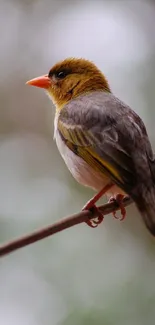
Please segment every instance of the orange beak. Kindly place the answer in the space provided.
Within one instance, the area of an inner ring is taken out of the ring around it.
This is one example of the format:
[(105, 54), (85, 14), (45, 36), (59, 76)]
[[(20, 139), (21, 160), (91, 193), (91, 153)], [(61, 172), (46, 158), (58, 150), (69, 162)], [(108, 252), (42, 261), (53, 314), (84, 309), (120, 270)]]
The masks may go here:
[(41, 76), (30, 80), (26, 82), (26, 84), (37, 87), (47, 89), (50, 87), (51, 83), (51, 81), (49, 77), (47, 76), (49, 75), (43, 75), (45, 76)]

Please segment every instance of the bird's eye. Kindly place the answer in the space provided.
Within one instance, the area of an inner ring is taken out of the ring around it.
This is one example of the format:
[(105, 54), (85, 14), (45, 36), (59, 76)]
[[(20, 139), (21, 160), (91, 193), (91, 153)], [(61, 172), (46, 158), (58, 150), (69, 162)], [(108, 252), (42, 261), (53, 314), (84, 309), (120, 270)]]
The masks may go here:
[(53, 71), (53, 69), (51, 69), (48, 75), (49, 78), (55, 77), (57, 79), (64, 79), (67, 75), (71, 73), (72, 72), (68, 69), (64, 69), (57, 71)]
[(67, 72), (65, 71), (58, 71), (60, 72), (56, 73), (56, 76), (55, 74), (56, 78), (61, 79), (65, 78), (67, 74)]

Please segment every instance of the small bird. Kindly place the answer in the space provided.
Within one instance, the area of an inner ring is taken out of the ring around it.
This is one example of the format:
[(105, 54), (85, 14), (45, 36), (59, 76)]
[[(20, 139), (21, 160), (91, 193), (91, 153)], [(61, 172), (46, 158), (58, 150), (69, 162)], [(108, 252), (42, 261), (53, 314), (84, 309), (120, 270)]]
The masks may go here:
[(101, 196), (105, 194), (110, 193), (120, 206), (122, 214), (122, 220), (125, 216), (125, 209), (122, 203), (122, 199), (125, 194), (129, 195), (135, 203), (140, 212), (146, 226), (153, 236), (155, 236), (155, 159), (144, 123), (141, 119), (130, 107), (125, 104), (114, 95), (104, 74), (91, 62), (85, 59), (77, 58), (68, 58), (52, 66), (48, 74), (28, 81), (27, 84), (45, 89), (56, 107), (54, 126), (54, 136), (58, 149), (73, 177), (80, 183), (93, 189), (98, 192), (85, 206), (83, 209), (96, 209), (99, 215), (97, 219), (87, 221), (88, 226), (95, 227), (102, 222), (104, 215), (96, 208), (96, 203)]

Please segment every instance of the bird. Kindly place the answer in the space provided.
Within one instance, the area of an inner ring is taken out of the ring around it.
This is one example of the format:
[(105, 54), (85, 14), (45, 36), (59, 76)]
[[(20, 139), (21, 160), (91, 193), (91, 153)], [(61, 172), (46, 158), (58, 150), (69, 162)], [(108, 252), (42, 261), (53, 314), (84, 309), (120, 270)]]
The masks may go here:
[(124, 219), (126, 212), (122, 202), (124, 195), (129, 195), (137, 207), (140, 213), (146, 227), (151, 234), (155, 237), (155, 158), (147, 132), (145, 125), (139, 115), (126, 104), (114, 95), (107, 79), (105, 75), (93, 62), (83, 58), (77, 58), (71, 57), (63, 60), (57, 63), (50, 69), (49, 73), (27, 81), (26, 84), (44, 89), (52, 101), (55, 107), (54, 130), (54, 137), (59, 151), (63, 159), (69, 170), (77, 182), (96, 191), (97, 194), (87, 202), (83, 209), (94, 210), (98, 213), (98, 218), (85, 222), (92, 227), (97, 227), (103, 220), (104, 216), (99, 210), (96, 205), (97, 201), (104, 195), (112, 196), (111, 200), (116, 200), (121, 209), (122, 215), (122, 219)]

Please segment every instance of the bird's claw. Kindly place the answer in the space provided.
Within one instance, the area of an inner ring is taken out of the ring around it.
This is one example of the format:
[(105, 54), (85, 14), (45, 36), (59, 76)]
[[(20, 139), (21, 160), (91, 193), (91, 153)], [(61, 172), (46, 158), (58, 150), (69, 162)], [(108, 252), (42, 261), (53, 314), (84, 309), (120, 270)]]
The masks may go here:
[(94, 228), (95, 228), (103, 221), (104, 217), (100, 210), (97, 208), (95, 204), (92, 206), (90, 206), (90, 202), (89, 202), (83, 207), (82, 211), (87, 210), (92, 211), (90, 212), (95, 212), (98, 216), (97, 218), (91, 219), (86, 221), (86, 223), (89, 227)]
[(118, 220), (121, 221), (123, 221), (125, 219), (126, 215), (126, 210), (124, 206), (122, 200), (123, 202), (124, 195), (120, 194), (117, 194), (114, 198), (114, 196), (110, 198), (109, 202), (108, 200), (109, 203), (114, 202), (116, 202), (118, 205), (121, 211), (121, 217), (116, 215), (116, 211), (113, 212), (113, 217)]
[(103, 221), (104, 217), (104, 216), (100, 210), (96, 207), (96, 203), (110, 188), (114, 185), (111, 183), (109, 183), (97, 193), (94, 197), (89, 200), (83, 208), (82, 211), (87, 210), (94, 212), (97, 216), (97, 218), (91, 219), (89, 219), (86, 221), (87, 225), (93, 228), (95, 228)]

